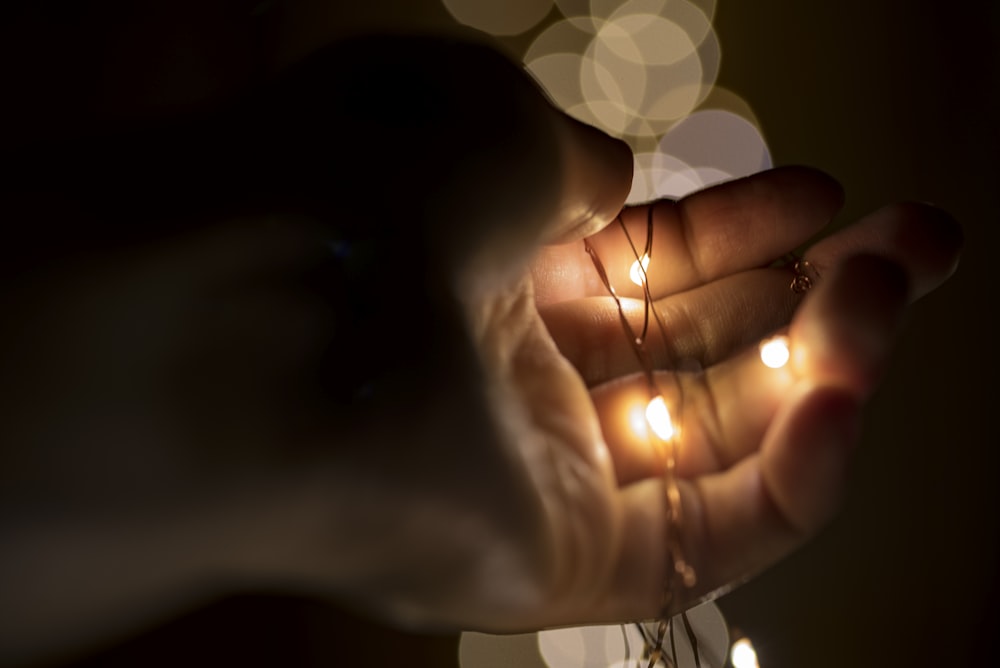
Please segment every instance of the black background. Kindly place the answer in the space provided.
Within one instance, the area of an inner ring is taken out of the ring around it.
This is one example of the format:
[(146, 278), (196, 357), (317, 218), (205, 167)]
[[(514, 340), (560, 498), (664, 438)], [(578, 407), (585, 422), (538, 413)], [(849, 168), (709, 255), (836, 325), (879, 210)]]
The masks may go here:
[[(754, 639), (764, 668), (990, 665), (997, 622), (998, 457), (995, 329), (1000, 118), (997, 113), (1000, 5), (989, 2), (947, 3), (918, 0), (803, 2), (799, 0), (719, 0), (715, 20), (723, 57), (718, 83), (742, 95), (755, 110), (776, 164), (805, 163), (827, 170), (844, 184), (848, 201), (837, 223), (845, 223), (891, 200), (929, 200), (953, 213), (964, 225), (968, 246), (955, 278), (913, 308), (889, 377), (869, 408), (864, 438), (843, 514), (807, 548), (718, 601), (728, 620)], [(84, 661), (87, 666), (265, 665), (282, 666), (455, 666), (455, 638), (407, 636), (363, 622), (320, 604), (247, 596), (219, 603)], [(336, 34), (371, 25), (440, 26), (448, 17), (434, 0), (332, 6), (318, 1), (282, 29), (300, 34), (297, 48), (303, 52)]]

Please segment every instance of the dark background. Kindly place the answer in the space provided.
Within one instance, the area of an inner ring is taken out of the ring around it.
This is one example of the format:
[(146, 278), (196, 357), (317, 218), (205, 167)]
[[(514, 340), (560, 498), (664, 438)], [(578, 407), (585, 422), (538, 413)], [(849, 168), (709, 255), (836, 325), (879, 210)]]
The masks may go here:
[[(998, 454), (995, 338), (998, 166), (999, 4), (990, 2), (950, 3), (915, 0), (812, 2), (797, 0), (719, 0), (714, 22), (724, 54), (718, 83), (742, 95), (754, 109), (776, 164), (807, 163), (829, 171), (845, 185), (847, 200), (840, 224), (893, 200), (920, 199), (943, 206), (962, 222), (968, 240), (963, 262), (952, 281), (914, 306), (889, 377), (868, 410), (864, 440), (843, 514), (816, 540), (784, 562), (718, 601), (728, 620), (754, 639), (764, 668), (992, 665), (997, 624)], [(374, 626), (318, 604), (244, 596), (218, 604), (92, 658), (86, 665), (455, 666), (455, 639), (411, 637)], [(295, 37), (296, 50), (306, 51), (335, 34), (370, 25), (443, 26), (448, 17), (434, 0), (325, 4), (317, 0), (311, 9), (288, 17), (282, 29)]]
[(890, 375), (869, 409), (865, 435), (844, 513), (824, 534), (790, 559), (719, 601), (730, 622), (738, 623), (756, 640), (764, 668), (856, 666), (995, 665), (997, 631), (998, 439), (993, 425), (997, 395), (992, 382), (997, 372), (995, 310), (1000, 302), (993, 293), (998, 214), (998, 113), (1000, 4), (985, 2), (953, 4), (915, 1), (812, 3), (766, 0), (751, 3), (720, 0), (715, 23), (724, 53), (719, 82), (741, 93), (756, 111), (776, 163), (810, 163), (829, 171), (844, 183), (848, 199), (841, 220), (848, 221), (890, 200), (911, 199), (933, 202), (956, 215), (966, 231), (966, 251), (955, 278), (914, 306)]

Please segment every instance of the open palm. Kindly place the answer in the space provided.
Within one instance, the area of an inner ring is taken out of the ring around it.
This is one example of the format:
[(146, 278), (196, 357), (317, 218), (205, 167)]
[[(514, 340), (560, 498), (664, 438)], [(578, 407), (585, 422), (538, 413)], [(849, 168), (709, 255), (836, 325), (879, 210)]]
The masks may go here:
[[(767, 567), (819, 529), (836, 511), (863, 402), (877, 385), (905, 306), (947, 277), (953, 269), (960, 237), (947, 217), (927, 206), (901, 205), (887, 208), (813, 245), (805, 254), (821, 279), (805, 298), (790, 289), (792, 270), (769, 265), (820, 232), (840, 206), (841, 190), (829, 177), (810, 169), (786, 167), (718, 186), (676, 202), (659, 202), (623, 210), (622, 221), (633, 240), (644, 241), (651, 207), (653, 243), (647, 278), (663, 333), (653, 319), (647, 342), (663, 394), (683, 409), (678, 447), (684, 525), (680, 539), (698, 582), (678, 597), (677, 610)], [(486, 604), (487, 618), (468, 617), (469, 623), (503, 629), (652, 617), (658, 613), (667, 566), (667, 521), (661, 456), (636, 432), (635, 415), (651, 397), (620, 316), (581, 241), (543, 247), (533, 264), (533, 278), (486, 301), (476, 333), (511, 448), (523, 458), (529, 492), (542, 512), (540, 533), (525, 541), (542, 543), (523, 591), (530, 593), (522, 610)], [(620, 225), (612, 224), (587, 239), (600, 256), (635, 331), (643, 329), (643, 293), (627, 277), (636, 255)], [(788, 368), (773, 371), (760, 363), (756, 343), (775, 330), (789, 331), (793, 356)]]
[[(673, 602), (677, 610), (765, 568), (814, 533), (835, 511), (863, 403), (880, 380), (904, 306), (948, 278), (957, 260), (961, 234), (949, 217), (926, 205), (892, 205), (811, 245), (804, 255), (821, 277), (804, 297), (788, 289), (793, 273), (772, 263), (821, 233), (841, 204), (840, 188), (812, 168), (781, 168), (714, 187), (681, 200), (624, 208), (633, 158), (625, 145), (554, 110), (523, 72), (488, 48), (443, 40), (385, 37), (322, 52), (244, 106), (217, 117), (178, 150), (171, 135), (135, 153), (155, 167), (158, 149), (212, 157), (156, 179), (134, 169), (132, 195), (110, 209), (99, 173), (71, 181), (84, 211), (43, 222), (86, 237), (85, 220), (120, 215), (85, 251), (35, 266), (29, 280), (9, 282), (11, 312), (10, 419), (3, 424), (11, 502), (1, 571), (7, 617), (0, 648), (10, 656), (49, 652), (134, 628), (220, 590), (274, 588), (323, 595), (405, 625), (506, 631), (659, 615), (670, 545), (678, 540), (698, 579)], [(649, 385), (583, 240), (597, 253), (635, 329), (644, 322), (642, 291), (627, 279), (634, 255), (622, 228), (641, 245), (652, 221), (652, 252), (647, 278), (654, 318), (646, 341), (657, 384), (674, 411), (683, 524), (670, 534), (661, 459), (629, 419), (651, 399)], [(391, 198), (370, 177), (393, 147), (406, 136), (411, 167)], [(755, 354), (760, 337), (788, 327), (793, 356), (785, 369), (766, 369)], [(421, 107), (402, 121), (386, 107), (385, 91), (421, 89)], [(138, 215), (162, 180), (172, 189), (157, 227), (147, 229)], [(113, 233), (147, 230), (149, 238), (124, 244)], [(22, 210), (37, 216), (32, 182)], [(187, 184), (210, 200), (178, 197)]]

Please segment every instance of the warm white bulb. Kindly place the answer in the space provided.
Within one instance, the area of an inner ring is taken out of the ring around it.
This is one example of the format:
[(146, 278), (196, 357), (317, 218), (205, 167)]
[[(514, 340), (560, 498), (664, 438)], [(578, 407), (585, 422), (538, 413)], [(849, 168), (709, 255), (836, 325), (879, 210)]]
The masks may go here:
[(639, 260), (634, 261), (630, 269), (629, 273), (631, 281), (641, 287), (645, 282), (645, 270), (648, 269), (650, 258), (648, 254), (644, 254), (641, 259), (641, 265)]
[(748, 639), (744, 638), (733, 643), (730, 654), (731, 662), (734, 668), (759, 668), (759, 665), (756, 653)]
[(776, 336), (760, 343), (760, 354), (762, 362), (767, 366), (771, 368), (776, 369), (783, 367), (788, 361), (790, 356), (788, 336)]
[(645, 416), (644, 407), (640, 404), (636, 404), (630, 409), (628, 419), (632, 431), (635, 436), (641, 439), (647, 439), (650, 427)]
[(666, 441), (670, 440), (675, 434), (675, 430), (673, 426), (669, 411), (662, 396), (657, 396), (648, 403), (646, 410), (646, 418), (651, 428), (661, 440)]

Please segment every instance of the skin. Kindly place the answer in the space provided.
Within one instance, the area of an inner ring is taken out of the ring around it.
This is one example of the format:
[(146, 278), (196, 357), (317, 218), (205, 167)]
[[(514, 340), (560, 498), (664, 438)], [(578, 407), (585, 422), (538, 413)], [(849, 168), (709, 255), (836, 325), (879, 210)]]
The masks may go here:
[[(649, 339), (659, 385), (671, 401), (683, 393), (678, 468), (684, 523), (680, 540), (698, 583), (676, 594), (676, 611), (731, 588), (801, 545), (831, 518), (842, 493), (864, 403), (880, 381), (907, 306), (947, 279), (956, 266), (962, 233), (949, 216), (927, 205), (894, 204), (824, 238), (843, 196), (835, 180), (808, 167), (784, 167), (708, 189), (683, 199), (622, 209), (632, 179), (628, 147), (559, 113), (517, 68), (486, 47), (440, 39), (389, 37), (333, 46), (302, 66), (242, 87), (199, 84), (220, 98), (188, 100), (193, 116), (130, 99), (141, 141), (106, 132), (98, 146), (145, 146), (116, 178), (136, 187), (105, 194), (106, 173), (17, 182), (4, 188), (12, 213), (26, 221), (15, 239), (22, 250), (3, 289), (2, 389), (10, 417), (1, 424), (3, 504), (0, 520), (0, 659), (20, 661), (86, 649), (151, 624), (186, 606), (232, 590), (272, 589), (326, 596), (380, 620), (407, 628), (504, 631), (648, 618), (659, 614), (668, 548), (661, 458), (627, 424), (628, 409), (649, 399), (614, 307), (582, 246), (588, 236), (636, 320), (639, 292), (626, 278), (632, 259), (615, 216), (642, 241), (648, 208), (653, 206), (654, 247), (648, 285), (669, 336)], [(376, 148), (389, 150), (405, 132), (407, 176), (389, 190), (354, 177), (385, 165), (385, 155), (339, 128), (374, 117)], [(425, 117), (377, 115), (377, 90), (398, 91), (419, 73), (435, 112)], [(818, 236), (805, 255), (822, 277), (803, 298), (788, 289), (792, 274), (769, 263)], [(776, 330), (789, 333), (794, 360), (784, 371), (766, 369), (756, 355), (756, 342)], [(189, 193), (199, 165), (217, 159), (218, 188)], [(379, 82), (338, 107), (338, 91), (371, 79)], [(333, 177), (309, 184), (334, 154)], [(38, 155), (38, 137), (21, 142), (22, 155)], [(177, 143), (199, 159), (175, 164)], [(371, 241), (377, 260), (354, 261)]]

